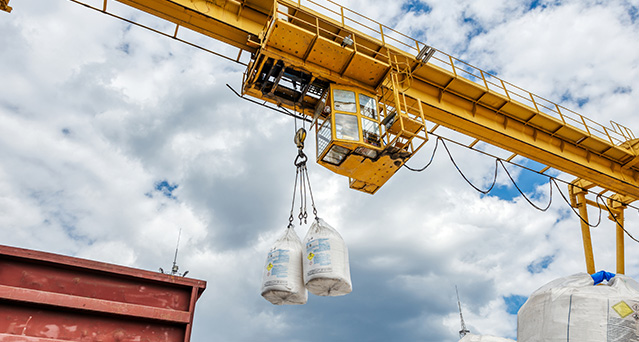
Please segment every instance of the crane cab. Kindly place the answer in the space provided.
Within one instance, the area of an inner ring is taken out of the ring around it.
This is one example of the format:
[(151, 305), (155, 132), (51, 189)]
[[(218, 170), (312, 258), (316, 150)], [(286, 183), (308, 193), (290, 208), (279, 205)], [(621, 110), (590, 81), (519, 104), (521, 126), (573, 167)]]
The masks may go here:
[(314, 115), (316, 134), (317, 163), (336, 173), (350, 177), (350, 188), (373, 194), (392, 176), (412, 153), (395, 147), (396, 139), (390, 144), (388, 138), (393, 126), (391, 120), (384, 120), (384, 116), (392, 120), (394, 114), (384, 113), (384, 106), (380, 106), (376, 95), (356, 88), (332, 84), (322, 97)]
[(405, 94), (398, 90), (396, 76), (392, 76), (392, 86), (381, 86), (376, 94), (374, 90), (339, 84), (334, 79), (324, 78), (305, 69), (292, 66), (282, 59), (278, 59), (263, 52), (255, 57), (248, 67), (243, 84), (243, 93), (289, 109), (306, 116), (312, 116), (316, 132), (317, 162), (321, 165), (336, 173), (349, 177), (351, 188), (373, 194), (415, 153), (421, 148), (428, 139), (421, 101)]

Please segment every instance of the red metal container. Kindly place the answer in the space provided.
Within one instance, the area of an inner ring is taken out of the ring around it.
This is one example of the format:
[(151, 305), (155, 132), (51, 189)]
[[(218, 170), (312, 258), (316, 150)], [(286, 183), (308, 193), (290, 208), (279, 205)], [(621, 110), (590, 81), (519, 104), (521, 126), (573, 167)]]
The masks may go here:
[(205, 281), (175, 276), (60, 255), (4, 246), (0, 246), (0, 342), (28, 341), (32, 342), (81, 341), (120, 342), (189, 342), (196, 302), (206, 287)]

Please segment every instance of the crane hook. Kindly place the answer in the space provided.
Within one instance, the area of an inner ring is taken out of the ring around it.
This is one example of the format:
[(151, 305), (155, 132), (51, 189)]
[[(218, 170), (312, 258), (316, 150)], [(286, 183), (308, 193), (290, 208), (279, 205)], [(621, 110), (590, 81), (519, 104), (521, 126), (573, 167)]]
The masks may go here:
[(299, 167), (305, 164), (307, 160), (307, 158), (303, 151), (304, 146), (304, 142), (307, 134), (305, 128), (301, 128), (297, 130), (297, 131), (294, 138), (294, 141), (298, 149), (298, 155), (295, 160), (294, 164), (298, 167)]
[(304, 142), (307, 134), (305, 129), (303, 128), (301, 128), (297, 130), (297, 131), (294, 138), (294, 141), (297, 146), (299, 150), (302, 150), (304, 146)]

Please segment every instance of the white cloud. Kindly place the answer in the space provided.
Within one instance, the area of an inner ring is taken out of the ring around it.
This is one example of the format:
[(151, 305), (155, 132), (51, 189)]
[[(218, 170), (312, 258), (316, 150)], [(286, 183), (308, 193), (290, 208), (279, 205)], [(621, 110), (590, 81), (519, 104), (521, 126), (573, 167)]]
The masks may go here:
[[(584, 270), (579, 221), (554, 188), (553, 205), (545, 214), (534, 209), (519, 196), (510, 201), (478, 194), (459, 176), (441, 145), (430, 168), (420, 174), (401, 169), (374, 197), (348, 189), (348, 180), (309, 162), (309, 171), (319, 215), (340, 232), (350, 248), (354, 292), (341, 298), (311, 297), (304, 307), (275, 307), (259, 297), (259, 283), (266, 250), (288, 223), (296, 150), (292, 140), (294, 125), (290, 119), (237, 98), (224, 84), (239, 88), (243, 67), (65, 1), (19, 0), (11, 14), (0, 13), (0, 74), (4, 86), (0, 95), (0, 223), (3, 228), (2, 243), (155, 270), (172, 265), (178, 229), (182, 228), (178, 265), (192, 277), (208, 280), (208, 288), (198, 302), (193, 340), (356, 340), (455, 341), (459, 325), (454, 285), (459, 285), (466, 322), (474, 333), (514, 337), (516, 317), (507, 313), (504, 298), (513, 295), (525, 296), (552, 279)], [(630, 1), (546, 3), (528, 12), (530, 1), (458, 1), (416, 2), (352, 1), (344, 4), (372, 18), (395, 27), (484, 69), (497, 71), (500, 77), (575, 109), (579, 98), (589, 99), (579, 111), (603, 123), (613, 119), (636, 130), (634, 121), (639, 75), (639, 23), (629, 13)], [(492, 183), (495, 162), (491, 158), (448, 144), (461, 170), (477, 187), (486, 188)], [(592, 230), (597, 268), (614, 269), (614, 227), (603, 212), (603, 224)], [(627, 239), (626, 270), (633, 277), (639, 276), (639, 248)], [(409, 164), (416, 167), (426, 164), (435, 142), (433, 138)], [(530, 189), (539, 205), (547, 203), (547, 184)], [(177, 186), (168, 198), (154, 188), (162, 180)], [(510, 181), (500, 169), (497, 185), (508, 190)], [(312, 162), (315, 153), (312, 133), (305, 148)], [(628, 225), (633, 228), (639, 220), (633, 209), (627, 212)], [(302, 237), (308, 228), (295, 221), (297, 233)], [(509, 166), (515, 178), (525, 173)], [(162, 28), (161, 24), (144, 16), (144, 20)]]

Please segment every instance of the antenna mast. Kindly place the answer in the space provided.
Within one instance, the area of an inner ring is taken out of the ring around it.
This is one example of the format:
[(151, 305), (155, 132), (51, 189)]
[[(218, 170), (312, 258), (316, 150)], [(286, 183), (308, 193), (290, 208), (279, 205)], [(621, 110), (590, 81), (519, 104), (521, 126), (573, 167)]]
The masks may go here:
[(459, 312), (460, 316), (461, 324), (461, 329), (459, 332), (460, 339), (461, 338), (462, 338), (467, 334), (471, 332), (466, 328), (462, 313), (461, 304), (459, 297), (458, 289), (456, 285), (455, 286), (458, 303)]
[[(167, 274), (182, 276), (182, 277), (186, 276), (189, 271), (187, 271), (182, 274), (178, 273), (179, 267), (177, 264), (177, 259), (179, 247), (179, 243), (182, 229), (181, 226), (178, 235), (177, 243), (172, 267), (171, 272)], [(161, 273), (164, 273), (164, 270), (161, 268), (159, 269)]]
[(179, 245), (180, 238), (181, 236), (181, 232), (182, 228), (180, 227), (179, 231), (178, 236), (175, 253), (172, 267), (171, 274), (172, 275), (174, 275), (178, 273), (178, 270), (179, 268), (177, 264), (177, 260)]

